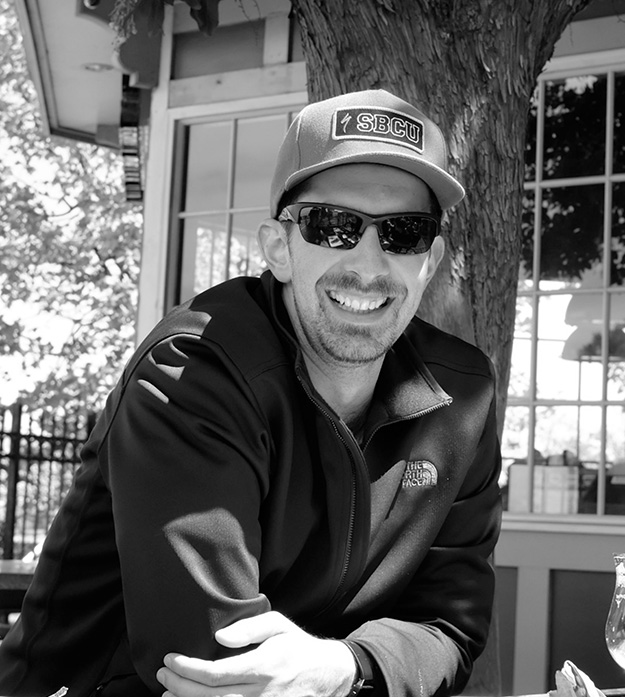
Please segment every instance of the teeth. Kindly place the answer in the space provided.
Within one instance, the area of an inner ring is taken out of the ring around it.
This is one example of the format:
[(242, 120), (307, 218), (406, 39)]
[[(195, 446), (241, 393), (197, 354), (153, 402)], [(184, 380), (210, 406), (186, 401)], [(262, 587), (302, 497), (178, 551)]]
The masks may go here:
[(374, 310), (379, 308), (386, 302), (386, 298), (368, 299), (351, 297), (334, 292), (329, 292), (332, 299), (341, 305), (355, 311), (362, 312)]

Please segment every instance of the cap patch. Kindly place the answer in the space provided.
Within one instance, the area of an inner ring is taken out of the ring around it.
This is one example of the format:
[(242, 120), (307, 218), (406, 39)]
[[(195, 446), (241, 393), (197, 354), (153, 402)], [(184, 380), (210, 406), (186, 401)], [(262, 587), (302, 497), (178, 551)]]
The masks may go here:
[(424, 125), (422, 121), (395, 110), (377, 107), (349, 107), (339, 109), (334, 113), (332, 135), (335, 140), (354, 139), (394, 143), (409, 147), (422, 154), (424, 145), (423, 140)]

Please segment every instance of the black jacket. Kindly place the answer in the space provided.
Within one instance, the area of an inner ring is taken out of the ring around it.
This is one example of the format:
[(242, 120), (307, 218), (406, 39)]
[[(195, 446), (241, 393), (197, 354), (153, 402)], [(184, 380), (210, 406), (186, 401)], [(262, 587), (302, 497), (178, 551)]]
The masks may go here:
[(276, 284), (267, 273), (261, 279), (236, 279), (209, 290), (169, 314), (140, 346), (111, 395), (82, 456), (83, 464), (49, 534), (19, 621), (0, 647), (0, 695), (45, 697), (65, 684), (71, 697), (86, 697), (102, 684), (99, 695), (161, 695), (155, 675), (167, 651), (212, 659), (228, 654), (213, 638), (214, 631), (239, 619), (275, 608), (315, 635), (355, 639), (374, 657), (393, 697), (434, 695), (461, 689), (487, 637), (493, 594), (493, 572), (489, 563), (500, 525), (499, 452), (495, 423), (494, 382), (490, 363), (479, 350), (415, 318), (385, 359), (366, 424), (362, 450), (344, 424), (311, 386)]

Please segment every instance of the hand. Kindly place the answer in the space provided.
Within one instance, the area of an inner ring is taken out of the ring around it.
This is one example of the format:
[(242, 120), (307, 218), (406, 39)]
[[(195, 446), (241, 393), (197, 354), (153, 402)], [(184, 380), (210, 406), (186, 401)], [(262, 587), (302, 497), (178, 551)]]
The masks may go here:
[(340, 641), (317, 638), (305, 632), (279, 612), (269, 612), (258, 616), (242, 620), (216, 632), (215, 638), (221, 645), (232, 648), (242, 648), (255, 644), (256, 648), (240, 655), (214, 661), (203, 660), (176, 654), (168, 654), (164, 659), (165, 666), (159, 670), (156, 677), (167, 690), (162, 697), (301, 697), (305, 695), (312, 697), (343, 697), (348, 694), (356, 673), (355, 662), (349, 649)]

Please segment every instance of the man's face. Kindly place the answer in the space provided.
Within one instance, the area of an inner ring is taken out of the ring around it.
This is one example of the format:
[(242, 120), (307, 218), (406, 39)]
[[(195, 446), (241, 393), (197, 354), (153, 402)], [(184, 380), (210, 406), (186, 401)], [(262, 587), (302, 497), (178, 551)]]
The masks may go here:
[[(297, 225), (286, 223), (289, 228), (288, 249), (289, 276), (284, 287), (284, 298), (292, 322), (305, 355), (316, 362), (346, 365), (363, 365), (382, 358), (400, 336), (416, 312), (423, 293), (442, 256), (444, 244), (439, 236), (430, 251), (423, 254), (390, 254), (383, 251), (379, 244), (377, 228), (369, 225), (356, 247), (350, 250), (340, 250), (314, 245), (303, 240)], [(423, 181), (411, 174), (391, 167), (369, 164), (351, 164), (328, 169), (310, 178), (300, 200), (344, 206), (373, 216), (394, 213), (431, 211), (431, 193)]]

